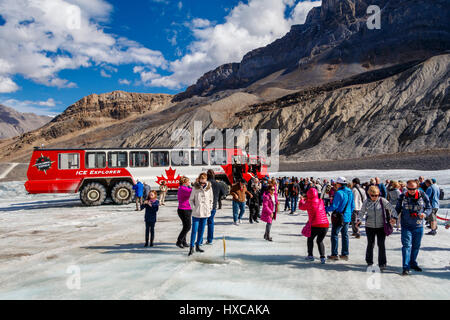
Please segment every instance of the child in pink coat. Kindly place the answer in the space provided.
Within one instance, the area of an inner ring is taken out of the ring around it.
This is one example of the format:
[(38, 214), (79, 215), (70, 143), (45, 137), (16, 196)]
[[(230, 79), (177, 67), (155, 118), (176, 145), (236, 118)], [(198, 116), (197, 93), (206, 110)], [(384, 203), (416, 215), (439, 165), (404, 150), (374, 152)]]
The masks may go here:
[(276, 220), (277, 207), (278, 203), (277, 196), (275, 192), (275, 188), (273, 185), (269, 185), (268, 191), (263, 194), (263, 204), (261, 216), (261, 220), (267, 223), (266, 226), (266, 231), (264, 235), (264, 239), (270, 241), (274, 241), (270, 236), (270, 232), (273, 220)]
[(313, 252), (314, 239), (317, 237), (317, 243), (319, 250), (320, 255), (321, 263), (325, 263), (325, 250), (324, 246), (323, 241), (327, 233), (329, 227), (329, 223), (325, 209), (323, 200), (318, 198), (318, 192), (316, 188), (310, 188), (307, 193), (307, 197), (306, 199), (302, 197), (299, 203), (299, 209), (308, 212), (308, 222), (311, 223), (311, 235), (308, 239), (307, 243), (308, 251), (308, 256), (305, 260), (314, 261)]

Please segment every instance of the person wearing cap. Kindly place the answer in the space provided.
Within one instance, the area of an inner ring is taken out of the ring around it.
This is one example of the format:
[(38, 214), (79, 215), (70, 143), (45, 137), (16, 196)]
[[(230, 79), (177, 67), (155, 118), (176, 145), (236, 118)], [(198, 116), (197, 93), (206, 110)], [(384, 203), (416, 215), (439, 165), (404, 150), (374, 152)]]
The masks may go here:
[(426, 234), (429, 235), (436, 235), (437, 231), (437, 211), (439, 210), (440, 206), (439, 198), (440, 196), (440, 191), (437, 185), (430, 180), (431, 179), (426, 179), (425, 182), (427, 188), (426, 189), (426, 194), (429, 198), (431, 202), (432, 207), (432, 211), (429, 217), (428, 218), (428, 223), (429, 221), (431, 227), (431, 231)]
[[(332, 252), (328, 259), (333, 260), (340, 260), (338, 259), (348, 260), (349, 250), (349, 243), (348, 228), (351, 221), (352, 213), (354, 211), (355, 207), (352, 191), (347, 186), (347, 181), (345, 177), (339, 177), (336, 182), (337, 191), (334, 196), (332, 204), (326, 208), (326, 212), (334, 212), (342, 216), (342, 218), (339, 223), (332, 223), (331, 240)], [(341, 254), (338, 258), (338, 241), (339, 233), (341, 233), (342, 239), (342, 249)]]
[(409, 180), (407, 183), (407, 192), (400, 195), (395, 209), (396, 209), (397, 216), (393, 216), (394, 222), (398, 219), (398, 215), (402, 214), (400, 218), (401, 226), (402, 256), (403, 275), (409, 275), (411, 269), (419, 272), (423, 270), (417, 265), (417, 257), (420, 249), (422, 236), (423, 236), (423, 220), (430, 215), (432, 210), (431, 203), (428, 197), (419, 187), (418, 183), (414, 180)]

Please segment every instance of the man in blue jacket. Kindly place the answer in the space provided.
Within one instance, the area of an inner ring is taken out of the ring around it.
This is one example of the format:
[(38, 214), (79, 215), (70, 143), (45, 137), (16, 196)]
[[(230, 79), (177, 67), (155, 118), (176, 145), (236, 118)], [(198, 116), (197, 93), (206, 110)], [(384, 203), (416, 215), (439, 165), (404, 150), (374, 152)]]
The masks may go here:
[[(355, 207), (352, 191), (347, 186), (347, 182), (345, 177), (339, 177), (336, 182), (337, 191), (334, 196), (331, 206), (326, 207), (326, 212), (332, 212), (336, 211), (338, 214), (342, 214), (342, 224), (332, 224), (331, 237), (332, 254), (327, 258), (331, 260), (339, 260), (339, 258), (343, 260), (348, 260), (349, 250), (349, 245), (348, 228), (351, 221), (351, 217)], [(342, 253), (338, 258), (338, 242), (339, 232), (342, 236)]]
[(439, 210), (440, 206), (439, 197), (440, 199), (440, 190), (436, 183), (429, 179), (428, 178), (425, 182), (426, 188), (426, 192), (425, 192), (431, 202), (432, 210), (430, 215), (428, 218), (431, 227), (431, 231), (426, 234), (428, 235), (436, 235), (437, 231), (437, 211)]
[(144, 185), (138, 180), (136, 184), (133, 186), (133, 190), (135, 190), (136, 206), (136, 210), (134, 211), (139, 211), (140, 204), (141, 206), (143, 202)]
[(421, 244), (421, 240), (423, 235), (423, 222), (431, 213), (431, 204), (427, 195), (422, 191), (418, 189), (418, 183), (414, 180), (409, 180), (407, 183), (407, 192), (399, 196), (396, 208), (397, 216), (392, 218), (398, 219), (398, 214), (401, 214), (400, 222), (401, 222), (402, 259), (403, 271), (402, 275), (407, 275), (410, 273), (410, 269), (417, 271), (423, 271), (417, 264), (417, 258)]

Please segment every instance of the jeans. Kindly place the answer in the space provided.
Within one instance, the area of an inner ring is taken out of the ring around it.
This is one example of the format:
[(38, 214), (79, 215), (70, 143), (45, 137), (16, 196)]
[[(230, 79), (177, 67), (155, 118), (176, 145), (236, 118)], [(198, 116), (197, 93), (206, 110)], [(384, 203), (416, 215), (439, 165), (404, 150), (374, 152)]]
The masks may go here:
[(182, 230), (179, 235), (178, 238), (178, 243), (182, 244), (187, 243), (186, 240), (186, 236), (189, 231), (190, 231), (191, 227), (191, 220), (192, 210), (188, 210), (178, 209), (178, 216), (179, 216), (181, 220), (183, 225)]
[(233, 219), (235, 223), (236, 221), (237, 223), (238, 219), (242, 219), (243, 216), (245, 211), (245, 202), (241, 202), (235, 201), (233, 199)]
[[(202, 218), (192, 217), (192, 226), (191, 237), (190, 246), (193, 247), (196, 245), (200, 245), (203, 241), (203, 236), (205, 227), (207, 222), (207, 218)], [(197, 238), (197, 243), (196, 240), (196, 236)]]
[(370, 228), (366, 227), (366, 233), (368, 241), (366, 251), (366, 263), (372, 265), (373, 263), (373, 252), (375, 244), (375, 237), (377, 238), (378, 252), (378, 266), (386, 265), (387, 262), (386, 259), (385, 241), (386, 237), (385, 233), (384, 228)]
[(318, 246), (319, 252), (321, 258), (325, 258), (325, 250), (324, 246), (323, 241), (328, 231), (328, 228), (311, 227), (311, 235), (308, 239), (307, 242), (308, 256), (313, 256), (313, 252), (314, 240), (317, 237), (316, 241)]
[(403, 270), (408, 270), (412, 267), (417, 267), (417, 258), (419, 251), (423, 234), (423, 227), (410, 227), (402, 225), (401, 230), (402, 252)]
[(359, 212), (361, 211), (354, 210), (352, 213), (352, 217), (351, 219), (352, 225), (352, 230), (354, 234), (359, 234), (359, 227), (357, 225), (359, 218)]
[(148, 245), (149, 241), (149, 233), (151, 234), (150, 241), (150, 242), (152, 245), (154, 240), (155, 226), (155, 222), (146, 222), (145, 239), (145, 244)]
[(297, 208), (298, 198), (298, 196), (292, 196), (290, 197), (291, 201), (291, 212), (295, 212)]
[(290, 209), (290, 200), (289, 196), (286, 196), (285, 200), (285, 204), (284, 211), (288, 211), (286, 210)]
[(345, 222), (342, 226), (332, 226), (331, 235), (332, 256), (337, 256), (338, 254), (338, 241), (339, 233), (341, 233), (342, 237), (342, 255), (344, 256), (348, 256), (349, 254), (349, 241), (348, 232), (349, 222)]
[(216, 213), (216, 209), (212, 209), (211, 214), (212, 215), (208, 218), (207, 219), (207, 224), (208, 228), (207, 233), (207, 239), (208, 243), (212, 243), (214, 236), (214, 217)]

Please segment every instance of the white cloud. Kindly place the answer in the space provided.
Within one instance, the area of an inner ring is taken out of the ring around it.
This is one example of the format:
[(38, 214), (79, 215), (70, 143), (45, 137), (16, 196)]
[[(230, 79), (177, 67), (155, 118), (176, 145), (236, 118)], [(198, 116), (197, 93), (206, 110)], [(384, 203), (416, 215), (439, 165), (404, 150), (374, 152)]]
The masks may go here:
[(8, 93), (17, 91), (19, 88), (18, 86), (11, 78), (3, 76), (0, 75), (0, 93)]
[(61, 70), (74, 69), (96, 65), (102, 65), (104, 76), (108, 70), (104, 65), (141, 64), (161, 68), (167, 68), (167, 62), (161, 52), (148, 49), (136, 42), (125, 38), (105, 33), (99, 23), (108, 21), (113, 7), (104, 0), (0, 0), (0, 11), (5, 22), (0, 28), (0, 93), (13, 92), (19, 89), (12, 79), (16, 75), (20, 75), (35, 82), (48, 86), (63, 87), (76, 87), (75, 83), (59, 78), (58, 74)]
[(130, 85), (131, 83), (132, 82), (126, 79), (119, 79), (119, 84), (124, 85)]
[[(215, 68), (225, 63), (241, 61), (246, 53), (256, 48), (264, 46), (285, 35), (289, 30), (291, 25), (304, 23), (307, 14), (312, 7), (321, 6), (321, 1), (272, 0), (249, 0), (247, 4), (241, 2), (230, 11), (222, 24), (214, 24), (205, 19), (196, 18), (184, 25), (190, 28), (195, 40), (188, 47), (188, 53), (179, 59), (171, 62), (169, 66), (170, 75), (156, 78), (150, 77), (145, 82), (141, 74), (141, 79), (147, 86), (167, 87), (173, 89), (179, 89), (184, 86), (193, 84), (196, 80), (206, 72)], [(284, 17), (288, 8), (292, 10), (290, 17)]]

